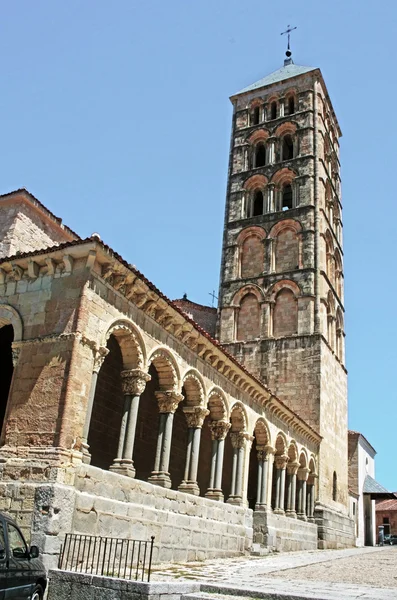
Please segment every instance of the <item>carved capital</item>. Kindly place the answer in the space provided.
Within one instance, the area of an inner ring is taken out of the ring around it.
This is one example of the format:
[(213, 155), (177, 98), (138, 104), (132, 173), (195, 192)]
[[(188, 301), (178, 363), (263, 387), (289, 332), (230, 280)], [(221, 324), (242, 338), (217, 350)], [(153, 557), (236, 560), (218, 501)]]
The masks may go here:
[(208, 424), (211, 431), (212, 440), (220, 440), (225, 438), (231, 426), (229, 422), (218, 420), (220, 421), (212, 421)]
[(262, 446), (258, 445), (256, 448), (257, 452), (257, 456), (258, 462), (263, 462), (266, 460), (267, 456), (266, 446)]
[(122, 384), (122, 390), (124, 395), (128, 395), (139, 396), (144, 392), (147, 382), (151, 380), (151, 376), (147, 373), (139, 369), (133, 369), (129, 370), (125, 370), (121, 372)]
[(242, 432), (230, 432), (230, 437), (233, 448), (235, 448), (239, 449), (245, 447), (247, 440), (245, 434)]
[(299, 468), (299, 462), (289, 462), (287, 466), (287, 470), (288, 474), (292, 475), (296, 475), (297, 472)]
[(275, 456), (275, 460), (276, 468), (279, 469), (285, 469), (288, 462), (289, 457), (286, 455), (277, 455), (279, 456)]
[(205, 417), (209, 414), (210, 411), (204, 407), (198, 406), (193, 407), (186, 407), (182, 410), (184, 411), (188, 426), (188, 428), (202, 428), (204, 421)]
[(302, 467), (297, 470), (298, 475), (298, 479), (301, 481), (307, 481), (310, 471), (310, 469), (306, 467)]
[(155, 394), (159, 407), (159, 413), (175, 413), (178, 406), (179, 402), (183, 400), (183, 395), (171, 390), (167, 391), (156, 391)]
[(99, 372), (105, 358), (109, 352), (109, 349), (105, 347), (98, 347), (97, 349), (93, 351), (94, 353), (94, 359), (93, 372), (97, 373)]

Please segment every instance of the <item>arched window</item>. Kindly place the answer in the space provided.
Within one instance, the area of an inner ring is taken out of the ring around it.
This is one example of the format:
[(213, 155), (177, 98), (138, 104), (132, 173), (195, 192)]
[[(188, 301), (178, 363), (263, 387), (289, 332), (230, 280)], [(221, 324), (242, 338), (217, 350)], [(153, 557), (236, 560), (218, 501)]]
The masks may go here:
[(298, 310), (297, 301), (293, 292), (289, 288), (284, 288), (277, 294), (273, 312), (273, 333), (274, 337), (282, 337), (297, 334), (298, 326)]
[(254, 294), (248, 293), (242, 300), (238, 312), (237, 327), (237, 331), (236, 333), (238, 341), (249, 341), (258, 338), (260, 334), (260, 307), (258, 300)]
[(6, 410), (13, 372), (12, 351), (12, 343), (14, 339), (14, 330), (12, 324), (1, 326), (1, 320), (0, 323), (0, 357), (2, 366), (1, 370), (0, 387), (0, 434), (2, 428), (6, 412)]
[(294, 146), (292, 136), (287, 134), (283, 137), (282, 144), (282, 161), (289, 160), (294, 158)]
[(333, 501), (337, 501), (337, 475), (335, 471), (334, 470), (333, 477), (333, 482), (332, 493), (332, 497)]
[(276, 101), (273, 101), (271, 104), (270, 111), (270, 115), (271, 119), (276, 119), (277, 117), (277, 105)]
[(265, 145), (261, 143), (256, 146), (255, 157), (255, 167), (261, 167), (266, 165), (266, 147)]
[(255, 192), (253, 200), (253, 207), (252, 216), (258, 216), (263, 214), (264, 212), (264, 199), (262, 191), (259, 190)]
[(284, 228), (278, 234), (275, 241), (275, 253), (274, 260), (276, 272), (283, 272), (299, 268), (299, 240), (296, 231), (288, 227)]
[(295, 110), (295, 100), (294, 96), (290, 96), (288, 100), (288, 113), (289, 115), (294, 114)]
[(260, 110), (259, 106), (256, 106), (253, 111), (252, 118), (252, 125), (255, 125), (259, 124), (260, 114)]
[(241, 277), (244, 278), (256, 276), (263, 272), (264, 264), (264, 248), (263, 241), (256, 235), (249, 235), (244, 241), (241, 247), (240, 253), (241, 259), (240, 267)]
[(282, 192), (282, 204), (281, 208), (283, 211), (294, 208), (293, 207), (293, 196), (292, 187), (289, 183), (283, 187)]

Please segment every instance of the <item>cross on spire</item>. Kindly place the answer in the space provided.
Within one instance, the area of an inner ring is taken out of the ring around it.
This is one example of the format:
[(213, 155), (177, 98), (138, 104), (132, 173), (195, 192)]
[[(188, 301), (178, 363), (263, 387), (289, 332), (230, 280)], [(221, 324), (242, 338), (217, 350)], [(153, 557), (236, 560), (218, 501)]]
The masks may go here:
[(288, 36), (288, 42), (286, 54), (288, 58), (289, 57), (291, 56), (290, 45), (290, 34), (292, 31), (297, 29), (297, 27), (292, 27), (292, 29), (290, 25), (288, 25), (286, 31), (282, 32), (281, 35), (283, 35), (287, 34)]

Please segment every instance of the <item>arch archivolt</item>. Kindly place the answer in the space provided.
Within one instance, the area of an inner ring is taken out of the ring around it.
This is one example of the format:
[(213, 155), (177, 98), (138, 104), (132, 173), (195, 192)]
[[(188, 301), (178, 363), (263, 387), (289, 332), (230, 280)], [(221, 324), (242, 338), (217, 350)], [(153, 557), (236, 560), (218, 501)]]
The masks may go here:
[(244, 406), (241, 402), (237, 401), (232, 405), (230, 412), (231, 432), (247, 432), (247, 424), (248, 422), (246, 410)]
[(268, 426), (264, 418), (260, 416), (256, 421), (253, 431), (257, 441), (257, 445), (264, 446), (271, 446), (271, 440), (270, 431)]
[(258, 98), (258, 97), (249, 102), (249, 103), (247, 106), (247, 108), (252, 109), (259, 107), (263, 104), (263, 98)]
[(266, 231), (261, 227), (257, 226), (250, 226), (252, 227), (247, 227), (243, 229), (242, 229), (237, 238), (237, 243), (240, 247), (243, 244), (246, 239), (252, 236), (256, 236), (257, 237), (261, 240), (265, 239), (266, 235)]
[(221, 388), (215, 386), (211, 388), (208, 394), (208, 408), (210, 412), (210, 416), (211, 420), (216, 421), (227, 421), (229, 418), (228, 402), (225, 394)]
[(308, 464), (308, 456), (306, 450), (307, 449), (301, 449), (299, 456), (299, 463), (301, 468), (306, 468)]
[(273, 226), (268, 235), (268, 237), (273, 239), (277, 237), (281, 231), (288, 230), (294, 231), (296, 233), (301, 232), (302, 228), (300, 223), (293, 219), (285, 219), (280, 221), (279, 221)]
[(254, 295), (259, 303), (263, 303), (265, 299), (262, 291), (260, 287), (256, 285), (251, 284), (243, 287), (236, 293), (232, 301), (231, 305), (235, 307), (239, 307), (243, 299), (246, 295), (250, 294)]
[(148, 360), (148, 366), (153, 364), (158, 374), (160, 387), (160, 391), (171, 391), (180, 393), (181, 387), (181, 382), (179, 368), (175, 358), (171, 352), (167, 348), (160, 346), (153, 350)]
[(295, 440), (291, 440), (288, 447), (288, 453), (289, 461), (293, 462), (297, 462), (299, 453), (298, 452), (298, 448), (297, 444)]
[(118, 319), (109, 326), (102, 341), (102, 346), (106, 346), (110, 336), (114, 336), (119, 344), (123, 359), (123, 367), (125, 370), (136, 369), (146, 369), (146, 347), (142, 336), (134, 324), (127, 320)]
[(205, 389), (205, 385), (201, 376), (199, 372), (195, 369), (191, 369), (186, 372), (182, 378), (182, 385), (185, 390), (185, 394), (186, 404), (192, 406), (205, 406), (206, 402)]
[(292, 169), (286, 168), (282, 168), (275, 172), (271, 179), (271, 182), (276, 184), (279, 188), (286, 185), (291, 185), (293, 181), (297, 175)]
[(253, 146), (261, 142), (265, 144), (270, 135), (269, 131), (265, 129), (260, 129), (258, 130), (257, 130), (249, 137), (247, 141)]
[(23, 323), (22, 319), (20, 315), (16, 309), (9, 305), (0, 305), (0, 328), (7, 325), (12, 325), (14, 332), (14, 342), (22, 341), (23, 337)]
[(282, 137), (287, 134), (289, 134), (292, 136), (296, 135), (297, 128), (296, 124), (292, 122), (286, 122), (277, 127), (277, 128), (274, 135), (281, 138)]
[(275, 454), (278, 455), (287, 455), (288, 443), (286, 435), (282, 432), (279, 431), (276, 438), (275, 449)]
[(276, 283), (271, 287), (266, 296), (266, 299), (274, 302), (278, 293), (284, 289), (289, 289), (294, 295), (297, 299), (301, 294), (301, 290), (299, 286), (294, 282), (290, 280), (281, 280)]
[(268, 178), (263, 175), (259, 175), (259, 174), (251, 177), (245, 181), (243, 188), (248, 191), (260, 190), (264, 190), (268, 182)]

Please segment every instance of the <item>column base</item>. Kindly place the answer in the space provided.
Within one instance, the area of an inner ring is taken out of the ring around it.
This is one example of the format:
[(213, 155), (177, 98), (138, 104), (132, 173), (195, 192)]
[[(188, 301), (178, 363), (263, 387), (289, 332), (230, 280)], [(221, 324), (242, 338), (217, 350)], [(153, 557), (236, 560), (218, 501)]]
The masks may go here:
[(265, 512), (267, 511), (267, 505), (263, 504), (258, 504), (258, 502), (255, 506), (254, 510), (256, 511), (260, 511)]
[(196, 482), (184, 481), (183, 481), (178, 488), (178, 491), (198, 496), (200, 495), (200, 490), (198, 485)]
[(273, 511), (274, 514), (283, 515), (285, 515), (285, 511), (283, 509), (279, 508), (275, 508)]
[(169, 473), (165, 472), (152, 472), (151, 476), (148, 478), (148, 482), (165, 488), (171, 488), (172, 485)]
[(134, 478), (136, 473), (133, 462), (134, 461), (130, 460), (116, 459), (112, 465), (109, 468), (110, 471), (132, 478)]
[(82, 462), (85, 464), (90, 464), (91, 462), (91, 455), (89, 451), (89, 445), (83, 442), (81, 445), (82, 458)]
[(306, 514), (298, 513), (297, 516), (298, 519), (303, 521), (307, 521), (307, 517)]
[(214, 500), (223, 502), (224, 500), (224, 496), (221, 490), (214, 489), (210, 489), (206, 492), (205, 496), (206, 498)]
[(238, 505), (238, 506), (242, 505), (243, 501), (241, 497), (239, 496), (230, 496), (226, 502), (229, 504)]
[(289, 512), (287, 509), (286, 513), (285, 513), (287, 517), (295, 519), (297, 518), (297, 516), (296, 512), (291, 510)]

